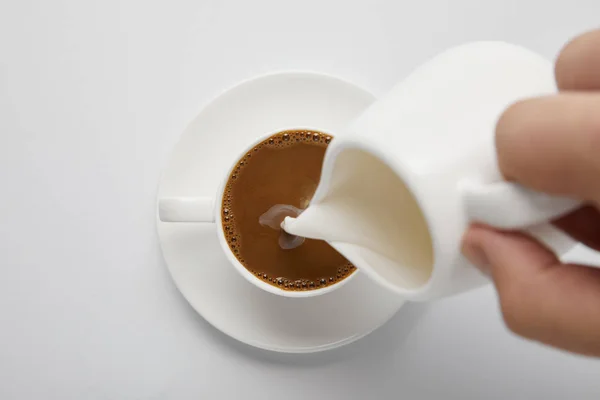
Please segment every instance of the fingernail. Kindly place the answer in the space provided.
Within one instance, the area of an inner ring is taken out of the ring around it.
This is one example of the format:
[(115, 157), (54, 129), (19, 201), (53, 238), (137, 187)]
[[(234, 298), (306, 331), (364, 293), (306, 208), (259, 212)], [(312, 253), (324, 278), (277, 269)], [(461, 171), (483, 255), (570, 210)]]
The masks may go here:
[(462, 252), (465, 257), (484, 274), (490, 276), (490, 268), (489, 261), (486, 255), (482, 249), (478, 246), (466, 243), (464, 243), (462, 247)]

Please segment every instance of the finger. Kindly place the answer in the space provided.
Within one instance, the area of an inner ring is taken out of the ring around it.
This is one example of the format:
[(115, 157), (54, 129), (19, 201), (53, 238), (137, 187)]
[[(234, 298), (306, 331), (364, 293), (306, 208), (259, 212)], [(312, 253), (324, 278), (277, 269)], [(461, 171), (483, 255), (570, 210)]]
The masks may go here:
[(600, 271), (586, 267), (574, 265), (564, 265), (547, 249), (532, 239), (520, 233), (499, 232), (482, 226), (473, 226), (467, 233), (463, 241), (463, 251), (467, 257), (477, 251), (484, 255), (490, 272), (498, 291), (502, 312), (507, 326), (516, 333), (528, 338), (571, 351), (589, 355), (600, 355)]
[(562, 230), (577, 241), (595, 250), (600, 251), (600, 213), (597, 208), (590, 206), (585, 206), (565, 216), (553, 221), (554, 225)]
[(507, 179), (516, 181), (531, 188), (549, 193), (569, 196), (595, 202), (600, 199), (600, 185), (598, 179), (600, 175), (600, 94), (580, 93), (566, 93), (558, 95), (522, 101), (511, 106), (500, 118), (496, 128), (496, 144), (500, 169)]
[(557, 84), (560, 90), (596, 90), (600, 89), (600, 30), (595, 30), (579, 36), (566, 45), (558, 57), (555, 67), (555, 73)]

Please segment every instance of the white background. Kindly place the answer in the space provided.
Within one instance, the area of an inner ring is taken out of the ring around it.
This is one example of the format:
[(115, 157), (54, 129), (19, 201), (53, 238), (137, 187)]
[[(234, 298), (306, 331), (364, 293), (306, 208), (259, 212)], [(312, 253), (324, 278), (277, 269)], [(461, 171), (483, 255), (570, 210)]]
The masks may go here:
[[(495, 295), (490, 287), (430, 305), (406, 305), (391, 322), (367, 338), (345, 348), (317, 355), (285, 356), (253, 349), (220, 335), (192, 310), (171, 282), (158, 248), (154, 215), (156, 184), (170, 152), (183, 128), (212, 97), (239, 81), (272, 70), (307, 69), (335, 74), (380, 94), (418, 65), (448, 46), (479, 39), (500, 39), (524, 45), (552, 58), (568, 38), (599, 23), (600, 3), (596, 0), (414, 1), (254, 0), (90, 1), (68, 0), (0, 0), (0, 397), (4, 399), (369, 399), (525, 399), (597, 399), (600, 393), (600, 361), (572, 356), (518, 339), (505, 330), (498, 312)], [(592, 257), (581, 251), (579, 258)]]

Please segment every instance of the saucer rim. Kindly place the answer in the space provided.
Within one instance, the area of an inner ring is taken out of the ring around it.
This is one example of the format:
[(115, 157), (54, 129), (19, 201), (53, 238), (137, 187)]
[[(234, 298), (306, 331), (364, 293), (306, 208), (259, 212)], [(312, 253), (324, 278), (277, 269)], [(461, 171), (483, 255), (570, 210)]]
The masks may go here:
[[(387, 323), (405, 305), (406, 299), (399, 300), (399, 305), (395, 308), (378, 323), (363, 332), (347, 337), (338, 341), (316, 346), (294, 347), (270, 346), (264, 342), (258, 342), (254, 340), (250, 340), (222, 326), (211, 318), (207, 318), (204, 314), (197, 310), (187, 297), (175, 278), (162, 249), (161, 224), (165, 223), (160, 220), (158, 210), (159, 192), (167, 170), (174, 157), (174, 152), (183, 139), (183, 135), (190, 126), (203, 111), (217, 100), (231, 91), (250, 83), (261, 80), (280, 76), (285, 77), (314, 77), (322, 79), (333, 80), (358, 89), (368, 95), (375, 101), (377, 97), (370, 91), (345, 79), (328, 73), (307, 69), (292, 69), (290, 70), (277, 70), (253, 76), (239, 81), (218, 92), (206, 102), (200, 105), (199, 109), (187, 123), (181, 132), (178, 138), (169, 151), (169, 155), (160, 174), (156, 191), (157, 195), (155, 204), (156, 232), (158, 236), (161, 256), (164, 261), (171, 280), (189, 306), (213, 328), (236, 341), (259, 349), (277, 353), (294, 354), (308, 354), (317, 353), (342, 347), (365, 337), (372, 333)], [(360, 274), (358, 269), (353, 274), (343, 281), (348, 281)], [(299, 297), (292, 301), (301, 301), (302, 297)], [(282, 297), (275, 294), (270, 293), (270, 295)]]

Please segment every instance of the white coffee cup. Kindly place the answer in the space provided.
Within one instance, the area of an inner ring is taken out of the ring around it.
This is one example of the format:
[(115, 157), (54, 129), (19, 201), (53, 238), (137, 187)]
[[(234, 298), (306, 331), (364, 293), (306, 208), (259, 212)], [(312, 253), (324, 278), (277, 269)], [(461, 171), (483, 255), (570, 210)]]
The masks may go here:
[(326, 240), (360, 270), (379, 283), (408, 299), (420, 301), (446, 296), (482, 285), (488, 280), (461, 255), (459, 242), (471, 222), (482, 222), (499, 228), (526, 231), (562, 255), (576, 243), (547, 222), (578, 207), (581, 203), (575, 199), (553, 197), (504, 181), (498, 168), (494, 140), (495, 125), (505, 109), (517, 100), (556, 92), (552, 63), (527, 49), (501, 42), (481, 42), (460, 46), (446, 51), (421, 67), (377, 101), (351, 124), (340, 138), (333, 141), (326, 153), (320, 182), (309, 206), (298, 219), (286, 218), (284, 228), (293, 234)]
[(272, 136), (283, 131), (315, 131), (331, 135), (330, 133), (321, 129), (306, 127), (292, 127), (274, 131), (259, 138), (240, 153), (232, 162), (229, 168), (224, 173), (216, 195), (204, 197), (166, 197), (158, 199), (159, 219), (164, 222), (183, 223), (214, 223), (221, 247), (226, 257), (236, 270), (251, 283), (263, 290), (281, 296), (295, 298), (303, 298), (316, 296), (328, 293), (339, 288), (355, 276), (356, 271), (339, 281), (331, 285), (319, 288), (304, 290), (286, 290), (270, 284), (258, 278), (245, 268), (231, 251), (224, 234), (222, 220), (223, 213), (222, 206), (222, 201), (225, 188), (230, 175), (233, 170), (246, 153), (250, 151), (257, 145)]

